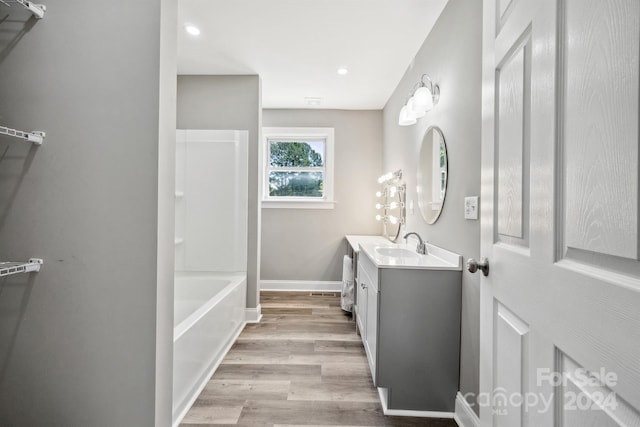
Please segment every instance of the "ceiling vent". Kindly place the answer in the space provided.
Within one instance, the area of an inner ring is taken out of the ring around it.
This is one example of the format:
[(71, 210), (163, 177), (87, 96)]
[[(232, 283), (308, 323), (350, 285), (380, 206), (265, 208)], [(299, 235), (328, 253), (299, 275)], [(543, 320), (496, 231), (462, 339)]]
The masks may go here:
[(306, 106), (315, 107), (319, 107), (322, 103), (322, 98), (316, 97), (306, 97), (304, 98)]

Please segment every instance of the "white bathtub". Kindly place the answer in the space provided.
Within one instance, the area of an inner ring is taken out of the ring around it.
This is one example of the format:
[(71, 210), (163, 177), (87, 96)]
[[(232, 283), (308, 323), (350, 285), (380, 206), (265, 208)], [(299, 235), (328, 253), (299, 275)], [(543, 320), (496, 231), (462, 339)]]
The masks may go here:
[(240, 333), (245, 324), (246, 290), (246, 275), (226, 275), (211, 273), (176, 273), (174, 299), (174, 349), (173, 372), (173, 426), (178, 425)]

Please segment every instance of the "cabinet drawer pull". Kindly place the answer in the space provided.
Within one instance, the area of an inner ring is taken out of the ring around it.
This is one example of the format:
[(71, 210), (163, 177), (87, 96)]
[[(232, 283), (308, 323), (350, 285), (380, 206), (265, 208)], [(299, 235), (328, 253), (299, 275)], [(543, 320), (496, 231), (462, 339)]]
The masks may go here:
[(361, 283), (361, 288), (364, 289), (366, 288), (366, 284), (364, 283), (365, 282)]

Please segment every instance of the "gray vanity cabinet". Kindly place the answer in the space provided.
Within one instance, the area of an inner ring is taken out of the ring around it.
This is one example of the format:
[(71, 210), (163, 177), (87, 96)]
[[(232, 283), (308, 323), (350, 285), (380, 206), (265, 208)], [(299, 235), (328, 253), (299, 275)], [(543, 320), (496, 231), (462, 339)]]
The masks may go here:
[(367, 303), (366, 284), (366, 279), (363, 279), (364, 275), (361, 267), (358, 263), (355, 285), (355, 297), (356, 295), (354, 306), (357, 329), (363, 337), (364, 341), (364, 334), (366, 331), (366, 301)]
[[(377, 278), (377, 273), (373, 271), (359, 263), (358, 268), (358, 310), (357, 315), (358, 325), (365, 349), (373, 380), (375, 385), (376, 377), (377, 342), (378, 324), (377, 320), (378, 312), (378, 295), (379, 297)], [(361, 255), (360, 261), (367, 257)]]
[(383, 403), (388, 409), (454, 413), (454, 405), (459, 383), (461, 287), (461, 271), (449, 270), (376, 267), (366, 253), (361, 252), (358, 265), (358, 323), (375, 385), (381, 389)]

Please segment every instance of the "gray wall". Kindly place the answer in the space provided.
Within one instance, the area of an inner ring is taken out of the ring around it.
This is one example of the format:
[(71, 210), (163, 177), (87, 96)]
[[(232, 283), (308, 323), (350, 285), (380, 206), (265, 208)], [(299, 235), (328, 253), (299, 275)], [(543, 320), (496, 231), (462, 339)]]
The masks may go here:
[[(175, 57), (161, 55), (161, 48), (175, 46), (175, 0), (110, 1), (109, 5), (78, 0), (48, 0), (46, 19), (36, 22), (18, 6), (0, 8), (11, 17), (0, 24), (0, 124), (20, 129), (47, 131), (46, 142), (38, 148), (11, 138), (0, 137), (0, 258), (4, 261), (41, 257), (46, 261), (40, 273), (0, 278), (0, 425), (129, 426), (169, 425), (170, 409), (156, 407), (156, 399), (165, 406), (171, 389), (171, 353), (172, 281), (163, 272), (172, 259), (157, 258), (172, 243), (164, 237), (172, 235), (171, 211), (159, 212), (171, 184), (159, 181), (159, 175), (171, 162), (158, 149), (168, 141), (165, 126), (174, 128), (175, 104), (171, 105), (173, 84), (167, 76), (175, 73)], [(161, 18), (172, 25), (161, 31)]]
[(287, 280), (340, 281), (342, 274), (342, 258), (345, 253), (344, 234), (381, 234), (380, 224), (375, 221), (375, 192), (379, 189), (376, 181), (381, 173), (382, 145), (382, 111), (308, 110), (285, 110), (273, 109), (263, 111), (263, 126), (268, 127), (333, 127), (335, 131), (334, 196), (337, 203), (332, 210), (262, 208), (262, 257), (261, 280)]
[[(414, 200), (416, 207), (415, 214), (408, 213), (406, 231), (415, 231), (432, 243), (462, 254), (466, 258), (480, 256), (480, 222), (463, 219), (463, 198), (480, 194), (481, 90), (481, 48), (482, 2), (474, 0), (450, 0), (416, 57), (414, 62), (401, 81), (384, 109), (384, 165), (386, 170), (403, 169), (408, 191), (407, 200)], [(433, 225), (425, 224), (417, 208), (416, 183), (417, 159), (422, 138), (428, 127), (436, 124), (442, 129), (448, 149), (449, 178), (446, 198), (441, 218)], [(461, 343), (461, 373), (460, 388), (462, 393), (479, 393), (479, 274), (473, 275), (465, 271), (463, 277)], [(407, 95), (423, 73), (427, 73), (440, 86), (441, 94), (439, 104), (414, 126), (398, 127), (398, 115)]]
[(258, 303), (260, 258), (260, 213), (258, 197), (258, 155), (261, 114), (261, 96), (260, 79), (257, 75), (243, 76), (224, 76), (182, 75), (178, 78), (177, 115), (177, 128), (182, 129), (228, 129), (249, 131), (249, 170), (248, 215), (247, 298), (247, 307), (256, 308)]

